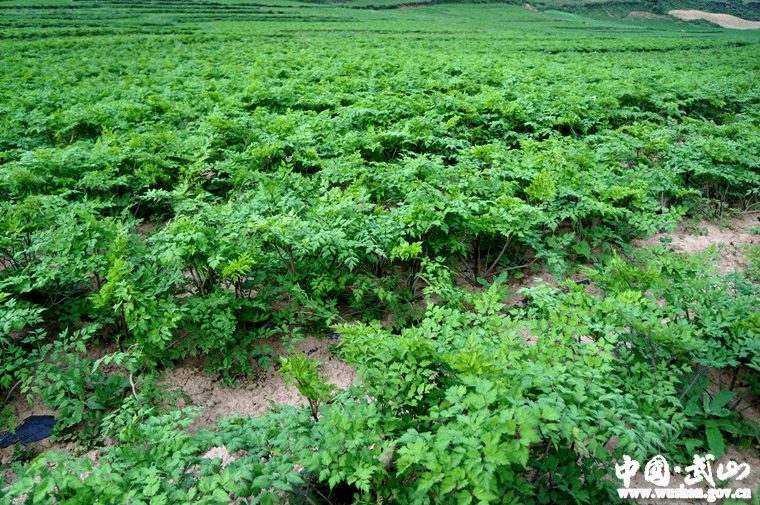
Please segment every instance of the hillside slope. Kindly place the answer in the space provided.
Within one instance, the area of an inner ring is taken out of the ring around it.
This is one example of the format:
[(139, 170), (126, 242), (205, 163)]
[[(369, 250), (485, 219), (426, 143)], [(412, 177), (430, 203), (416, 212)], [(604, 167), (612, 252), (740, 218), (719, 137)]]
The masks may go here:
[[(559, 10), (601, 18), (626, 18), (632, 13), (645, 12), (657, 15), (666, 15), (673, 10), (695, 10), (719, 14), (726, 14), (749, 20), (760, 21), (760, 1), (744, 1), (732, 3), (712, 0), (536, 0), (529, 4), (540, 11), (551, 10)], [(525, 0), (361, 0), (300, 0), (308, 3), (331, 4), (354, 8), (386, 9), (391, 8), (417, 7), (448, 3), (504, 3), (522, 5)]]
[(709, 0), (607, 0), (540, 0), (532, 4), (541, 10), (548, 9), (557, 9), (589, 15), (604, 15), (616, 17), (627, 17), (631, 12), (644, 11), (659, 15), (665, 15), (672, 10), (697, 10), (711, 13), (726, 14), (749, 20), (760, 21), (760, 2), (754, 1), (733, 3)]

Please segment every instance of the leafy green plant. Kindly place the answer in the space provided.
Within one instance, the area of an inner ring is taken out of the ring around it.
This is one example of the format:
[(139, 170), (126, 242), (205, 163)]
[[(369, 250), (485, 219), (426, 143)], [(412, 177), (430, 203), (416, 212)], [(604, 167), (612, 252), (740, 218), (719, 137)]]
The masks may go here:
[[(711, 266), (716, 254), (716, 248), (699, 255), (676, 255), (667, 253), (663, 247), (641, 250), (630, 261), (614, 258), (595, 272), (588, 271), (590, 277), (603, 291), (605, 299), (598, 306), (608, 328), (592, 325), (606, 332), (612, 329), (609, 325), (618, 324), (622, 327), (614, 330), (628, 342), (625, 347), (618, 347), (616, 353), (626, 362), (625, 375), (637, 374), (636, 384), (644, 382), (651, 388), (666, 388), (669, 392), (672, 415), (685, 416), (681, 438), (672, 443), (687, 445), (687, 452), (696, 447), (706, 447), (722, 455), (725, 435), (739, 438), (751, 432), (753, 428), (740, 421), (737, 408), (757, 386), (757, 366), (751, 358), (758, 344), (757, 287), (734, 274), (725, 276), (718, 275)], [(705, 374), (708, 368), (716, 368), (718, 392), (713, 398), (706, 392), (707, 380)], [(662, 308), (655, 300), (661, 297), (667, 302)], [(579, 292), (580, 300), (588, 300), (587, 295)], [(745, 382), (744, 390), (739, 389), (740, 380)], [(642, 398), (648, 394), (641, 390)]]
[[(119, 437), (120, 445), (103, 451), (98, 468), (94, 469), (90, 458), (72, 458), (70, 454), (57, 451), (49, 451), (28, 464), (5, 496), (17, 496), (31, 491), (31, 499), (38, 503), (50, 503), (102, 500), (106, 501), (121, 500), (181, 499), (185, 502), (193, 502), (205, 496), (205, 503), (230, 503), (228, 493), (218, 490), (208, 493), (206, 488), (200, 490), (195, 486), (197, 479), (195, 474), (188, 472), (194, 463), (207, 467), (203, 474), (209, 475), (211, 461), (201, 459), (195, 454), (209, 447), (176, 428), (184, 427), (193, 422), (184, 415), (197, 415), (198, 408), (189, 408), (182, 411), (175, 411), (160, 417), (152, 417), (128, 429), (122, 431)], [(216, 488), (220, 484), (226, 488), (227, 473), (222, 477), (211, 477), (207, 483)], [(82, 482), (79, 475), (85, 471), (90, 473)], [(156, 459), (163, 462), (159, 470), (155, 465)], [(40, 482), (35, 485), (34, 476), (40, 477)]]
[[(393, 461), (399, 471), (421, 476), (416, 483), (392, 493), (397, 497), (425, 496), (434, 501), (474, 495), (481, 501), (501, 500), (507, 488), (514, 490), (513, 498), (531, 496), (532, 485), (518, 477), (531, 456), (540, 459), (547, 457), (543, 446), (536, 443), (543, 439), (548, 444), (569, 444), (585, 454), (596, 450), (596, 443), (585, 438), (595, 431), (592, 412), (586, 425), (577, 412), (574, 417), (580, 424), (574, 428), (563, 424), (559, 412), (590, 405), (591, 399), (581, 400), (576, 394), (597, 395), (585, 379), (578, 382), (579, 390), (570, 385), (580, 378), (568, 369), (556, 367), (559, 352), (568, 342), (555, 347), (548, 339), (535, 351), (510, 345), (512, 338), (496, 340), (494, 331), (509, 324), (499, 313), (501, 294), (497, 285), (482, 297), (469, 299), (477, 308), (474, 314), (438, 307), (429, 312), (419, 328), (409, 329), (396, 336), (383, 332), (383, 339), (368, 338), (381, 328), (346, 326), (340, 328), (344, 341), (343, 354), (351, 362), (355, 362), (370, 395), (400, 436)], [(433, 471), (446, 465), (454, 456), (464, 470), (469, 463), (481, 465), (485, 461), (485, 473), (444, 475)], [(506, 445), (499, 451), (481, 453), (477, 450), (457, 452), (464, 440), (489, 440), (490, 447), (497, 443)], [(584, 361), (597, 351), (574, 345), (572, 352)], [(640, 418), (633, 408), (624, 415), (629, 421)], [(533, 408), (518, 401), (523, 396), (537, 402)], [(542, 367), (544, 362), (548, 367), (529, 371), (523, 367)], [(657, 444), (656, 439), (647, 437), (647, 444)], [(606, 485), (601, 493), (612, 493)], [(531, 366), (534, 351), (538, 360)], [(552, 384), (564, 384), (560, 389)]]
[(14, 444), (14, 452), (12, 456), (9, 461), (10, 464), (22, 464), (34, 459), (37, 454), (37, 450), (32, 446), (23, 446), (19, 443)]
[(43, 330), (30, 330), (28, 336), (24, 337), (23, 330), (41, 322), (41, 315), (45, 310), (41, 307), (9, 297), (8, 293), (0, 293), (0, 349), (0, 397), (2, 401), (0, 408), (0, 429), (12, 428), (15, 420), (15, 409), (7, 404), (14, 392), (33, 372), (34, 367), (42, 352), (39, 342), (46, 336)]
[(707, 450), (717, 458), (722, 457), (726, 448), (723, 433), (735, 431), (739, 415), (734, 411), (725, 408), (737, 393), (729, 390), (722, 390), (711, 399), (706, 392), (701, 395), (697, 394), (687, 395), (684, 413), (691, 421), (699, 432), (704, 431), (707, 446), (703, 448), (703, 441), (686, 438), (681, 442), (686, 446), (687, 452), (691, 453), (698, 449)]
[[(84, 343), (92, 336), (96, 328), (91, 326), (70, 334), (65, 329), (57, 342), (43, 346), (43, 355), (52, 361), (39, 365), (35, 373), (22, 388), (22, 392), (32, 392), (38, 394), (46, 405), (59, 411), (59, 421), (54, 429), (54, 435), (60, 439), (79, 438), (85, 440), (97, 438), (100, 420), (105, 412), (117, 407), (129, 390), (129, 382), (124, 376), (106, 377), (100, 372), (91, 373), (89, 360), (82, 360), (78, 354), (85, 351)], [(72, 434), (64, 434), (64, 431), (77, 425), (84, 420), (89, 423), (83, 430)], [(31, 404), (32, 396), (28, 395)]]
[(329, 404), (332, 400), (332, 391), (336, 390), (336, 386), (328, 383), (329, 377), (319, 377), (318, 368), (321, 362), (313, 361), (305, 354), (296, 353), (289, 356), (284, 356), (280, 357), (281, 368), (277, 373), (285, 378), (287, 387), (295, 382), (300, 393), (308, 400), (312, 416), (316, 420), (318, 420), (318, 414), (320, 405)]
[[(176, 401), (182, 394), (165, 386), (156, 386), (157, 377), (154, 370), (143, 378), (143, 383), (135, 383), (134, 375), (140, 372), (134, 368), (126, 377), (123, 373), (107, 376), (97, 368), (100, 363), (113, 361), (105, 357), (93, 365), (91, 359), (84, 359), (79, 355), (85, 351), (85, 342), (92, 338), (98, 325), (91, 325), (70, 334), (68, 330), (64, 330), (56, 342), (42, 347), (42, 356), (49, 361), (38, 365), (25, 381), (21, 389), (22, 394), (32, 392), (38, 394), (44, 404), (58, 411), (58, 421), (53, 431), (55, 438), (61, 440), (79, 440), (87, 444), (94, 444), (108, 434), (112, 435), (121, 426), (151, 412), (158, 412), (170, 406), (176, 406)], [(131, 366), (135, 367), (143, 360), (134, 358)], [(27, 398), (31, 405), (32, 395), (28, 393)], [(185, 394), (184, 398), (187, 403), (189, 399)]]
[(746, 247), (746, 255), (750, 263), (750, 265), (746, 272), (747, 277), (756, 282), (760, 282), (760, 247), (750, 245)]

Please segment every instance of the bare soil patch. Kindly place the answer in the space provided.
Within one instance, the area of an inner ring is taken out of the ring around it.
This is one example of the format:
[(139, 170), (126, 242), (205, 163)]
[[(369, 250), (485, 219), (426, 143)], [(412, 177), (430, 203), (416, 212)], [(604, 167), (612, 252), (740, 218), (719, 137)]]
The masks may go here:
[(760, 244), (760, 236), (749, 233), (745, 230), (757, 226), (760, 213), (755, 212), (745, 214), (740, 218), (729, 218), (719, 224), (703, 221), (693, 224), (686, 223), (679, 225), (673, 233), (658, 233), (644, 240), (635, 240), (631, 243), (637, 247), (653, 246), (661, 244), (660, 238), (673, 240), (668, 246), (678, 253), (684, 253), (693, 254), (703, 252), (714, 246), (719, 247), (719, 259), (715, 266), (722, 273), (730, 273), (736, 270), (745, 271), (749, 265), (743, 250), (744, 246)]
[(711, 13), (697, 10), (671, 10), (668, 14), (687, 21), (702, 19), (707, 20), (725, 28), (746, 30), (749, 29), (760, 29), (760, 22), (746, 20), (732, 15)]

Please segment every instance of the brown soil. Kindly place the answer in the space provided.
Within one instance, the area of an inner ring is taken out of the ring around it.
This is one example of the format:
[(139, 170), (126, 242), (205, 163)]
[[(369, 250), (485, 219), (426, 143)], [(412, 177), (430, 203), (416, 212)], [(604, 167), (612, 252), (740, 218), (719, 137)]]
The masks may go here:
[(144, 241), (148, 236), (148, 235), (161, 230), (170, 223), (169, 219), (159, 221), (155, 220), (151, 220), (145, 221), (143, 223), (136, 227), (136, 231), (141, 237)]
[[(212, 429), (217, 418), (230, 416), (234, 414), (260, 416), (271, 407), (269, 400), (277, 404), (294, 405), (307, 404), (294, 385), (285, 388), (285, 380), (277, 375), (273, 366), (268, 370), (259, 369), (256, 379), (242, 378), (237, 386), (222, 387), (221, 378), (205, 371), (203, 357), (188, 357), (167, 372), (166, 382), (182, 389), (191, 399), (190, 405), (206, 407), (187, 432), (194, 433), (201, 428)], [(646, 240), (633, 241), (636, 246), (658, 245), (660, 237), (673, 239), (670, 245), (676, 252), (698, 253), (720, 243), (726, 244), (720, 251), (718, 269), (724, 272), (746, 269), (747, 263), (742, 251), (742, 245), (760, 244), (760, 236), (744, 232), (748, 228), (757, 226), (759, 213), (748, 213), (739, 218), (726, 219), (724, 227), (703, 221), (693, 226), (682, 225), (672, 234), (658, 234)], [(295, 350), (306, 353), (316, 349), (310, 356), (325, 362), (320, 369), (320, 375), (331, 377), (329, 382), (345, 390), (358, 379), (354, 368), (339, 360), (327, 348), (337, 341), (308, 336), (305, 341), (294, 343)], [(731, 446), (723, 457), (723, 462), (733, 459), (739, 463), (748, 463), (753, 471), (748, 478), (727, 487), (750, 487), (754, 494), (760, 485), (760, 460), (753, 446), (741, 453)], [(513, 305), (524, 297), (517, 290), (542, 283), (557, 285), (548, 274), (537, 273), (514, 281), (509, 290), (516, 293), (508, 298), (507, 305)], [(24, 399), (17, 395), (9, 404), (15, 407), (19, 422), (32, 415), (57, 415), (37, 398), (31, 409)], [(29, 445), (40, 453), (51, 450), (74, 451), (78, 449), (76, 444), (51, 443), (48, 438)], [(115, 344), (93, 346), (86, 355), (94, 360), (117, 350)], [(256, 342), (260, 346), (269, 345), (274, 351), (273, 355), (286, 355), (287, 351), (278, 337)], [(224, 447), (209, 450), (206, 457), (223, 457), (225, 464), (235, 459)], [(13, 454), (13, 447), (0, 449), (0, 465), (5, 465)], [(751, 408), (744, 412), (745, 417), (760, 422), (760, 408)], [(633, 481), (630, 487), (649, 487), (640, 471), (638, 475), (641, 481)], [(683, 481), (683, 475), (674, 475), (668, 487), (678, 487)], [(12, 470), (0, 467), (0, 473), (10, 481), (15, 480)], [(80, 452), (97, 462), (98, 451)], [(668, 500), (668, 504), (705, 503), (702, 501), (680, 501)], [(114, 373), (117, 367), (109, 367), (106, 373)], [(573, 280), (583, 280), (582, 275), (574, 275)], [(659, 503), (654, 500), (648, 501), (643, 500), (638, 503)], [(751, 403), (755, 399), (746, 399), (744, 405)], [(474, 291), (484, 289), (468, 287)], [(533, 339), (526, 335), (528, 343)]]
[(760, 212), (746, 213), (740, 218), (729, 218), (718, 224), (704, 221), (694, 224), (685, 223), (678, 226), (673, 234), (663, 233), (658, 233), (645, 240), (634, 240), (633, 245), (638, 247), (651, 246), (662, 244), (659, 238), (672, 239), (672, 243), (667, 245), (677, 253), (687, 253), (692, 254), (705, 251), (715, 245), (719, 251), (719, 259), (715, 266), (723, 273), (729, 273), (736, 270), (745, 271), (749, 264), (742, 251), (745, 246), (760, 244), (760, 236), (749, 233), (745, 230), (758, 226), (758, 219)]
[(725, 28), (746, 30), (749, 29), (760, 29), (760, 22), (747, 20), (726, 14), (718, 14), (695, 10), (671, 10), (668, 14), (687, 21), (701, 19), (707, 20)]

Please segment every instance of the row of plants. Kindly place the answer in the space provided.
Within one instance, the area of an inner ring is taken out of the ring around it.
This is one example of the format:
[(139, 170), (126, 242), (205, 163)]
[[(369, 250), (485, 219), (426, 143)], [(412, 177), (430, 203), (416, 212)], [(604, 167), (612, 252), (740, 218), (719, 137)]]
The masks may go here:
[[(627, 261), (617, 256), (584, 271), (598, 290), (592, 293), (570, 280), (553, 289), (542, 285), (525, 290), (528, 307), (506, 310), (505, 273), (476, 295), (457, 287), (452, 272), (440, 265), (424, 271), (433, 284), (424, 290), (429, 303), (419, 324), (394, 335), (377, 323), (338, 325), (340, 357), (356, 367), (362, 384), (339, 392), (318, 374), (318, 364), (303, 354), (282, 359), (281, 374), (297, 384), (310, 406), (275, 408), (260, 418), (236, 417), (220, 420), (216, 429), (189, 436), (182, 430), (200, 410), (192, 407), (152, 416), (138, 398), (153, 398), (149, 392), (126, 398), (129, 422), (103, 422), (104, 429), (120, 440), (116, 447), (104, 449), (95, 471), (89, 458), (77, 459), (60, 452), (49, 453), (18, 469), (19, 477), (2, 502), (29, 491), (33, 503), (88, 503), (97, 496), (99, 503), (265, 503), (376, 503), (381, 500), (402, 503), (617, 503), (614, 465), (624, 454), (641, 461), (659, 453), (676, 464), (689, 464), (692, 453), (709, 452), (720, 458), (728, 442), (747, 447), (760, 443), (758, 427), (741, 420), (740, 412), (752, 406), (745, 400), (759, 393), (757, 352), (760, 341), (759, 287), (737, 274), (719, 275), (712, 266), (718, 250), (691, 256), (674, 254), (662, 248), (640, 250)], [(200, 457), (207, 449), (221, 446), (243, 455), (222, 469), (220, 460)], [(712, 395), (706, 389), (708, 369), (721, 373), (720, 390)], [(524, 345), (524, 331), (537, 337), (535, 345)], [(70, 367), (64, 376), (75, 380), (77, 367)], [(613, 435), (620, 439), (613, 451), (608, 445)]]
[[(731, 186), (724, 166), (695, 175), (675, 167), (648, 174), (621, 168), (617, 157), (600, 163), (599, 152), (567, 139), (528, 143), (519, 151), (488, 145), (472, 148), (470, 158), (451, 166), (438, 157), (408, 155), (399, 163), (369, 163), (356, 156), (352, 165), (338, 162), (314, 175), (295, 172), (292, 162), (281, 162), (275, 169), (249, 170), (247, 183), (225, 202), (187, 180), (174, 190), (148, 190), (141, 203), (169, 210), (173, 220), (143, 241), (127, 208), (114, 217), (114, 203), (71, 202), (72, 192), (54, 195), (33, 195), (3, 205), (3, 225), (7, 231), (2, 244), (2, 290), (32, 308), (44, 309), (46, 318), (67, 321), (111, 319), (118, 341), (138, 342), (150, 357), (176, 359), (193, 346), (174, 347), (179, 328), (189, 325), (210, 340), (195, 344), (210, 349), (241, 331), (246, 335), (242, 348), (258, 324), (257, 338), (271, 335), (274, 319), (260, 328), (273, 300), (287, 300), (290, 307), (279, 323), (301, 314), (300, 324), (330, 325), (338, 302), (347, 303), (366, 318), (378, 317), (375, 308), (401, 309), (392, 292), (400, 274), (406, 278), (408, 302), (414, 299), (423, 262), (440, 257), (474, 286), (478, 277), (489, 277), (538, 263), (556, 272), (567, 271), (569, 261), (592, 258), (594, 250), (608, 256), (617, 246), (627, 248), (629, 240), (673, 225), (688, 210), (701, 204), (714, 215), (723, 211)], [(738, 165), (733, 181), (748, 208), (755, 203), (757, 174)], [(206, 316), (211, 313), (220, 319), (209, 334)], [(703, 191), (682, 184), (689, 176)], [(613, 167), (604, 177), (598, 169), (605, 165)], [(711, 189), (720, 196), (708, 198)]]
[(51, 0), (44, 4), (25, 2), (4, 2), (0, 7), (0, 24), (4, 29), (2, 38), (28, 39), (74, 36), (88, 36), (152, 34), (168, 35), (194, 33), (198, 26), (214, 22), (279, 22), (307, 21), (314, 15), (326, 20), (336, 19), (322, 10), (287, 0), (268, 0), (264, 2), (237, 2), (233, 3), (207, 2), (140, 1), (136, 0), (79, 1)]

